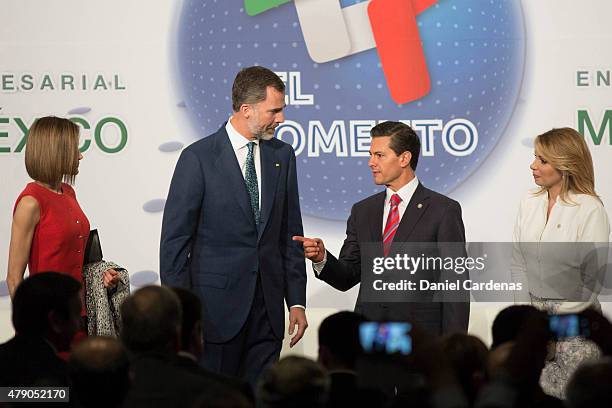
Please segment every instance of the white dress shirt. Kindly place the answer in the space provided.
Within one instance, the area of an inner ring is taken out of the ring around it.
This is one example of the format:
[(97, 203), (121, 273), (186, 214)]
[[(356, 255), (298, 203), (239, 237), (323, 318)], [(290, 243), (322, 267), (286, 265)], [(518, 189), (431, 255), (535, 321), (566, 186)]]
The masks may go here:
[[(598, 198), (589, 195), (569, 193), (567, 202), (558, 197), (547, 218), (548, 204), (548, 193), (535, 194), (535, 189), (523, 199), (520, 205), (513, 236), (514, 243), (511, 270), (513, 280), (527, 286), (530, 294), (542, 299), (560, 301), (559, 311), (566, 313), (577, 312), (597, 302), (597, 286), (595, 281), (594, 268), (585, 268), (586, 256), (596, 254), (589, 259), (594, 264), (602, 266), (607, 265), (607, 248), (609, 240), (610, 228), (607, 213)], [(530, 301), (525, 296), (528, 291), (522, 291), (523, 296), (516, 301)]]
[[(398, 206), (398, 210), (400, 219), (400, 223), (407, 207), (419, 183), (418, 178), (415, 176), (412, 180), (402, 187), (397, 191), (393, 191), (391, 188), (387, 187), (386, 191), (386, 195), (383, 213), (382, 215), (383, 219), (381, 234), (381, 240), (385, 228), (390, 206), (390, 202), (392, 195), (397, 193), (400, 197), (401, 201)], [(327, 262), (327, 256), (325, 251), (323, 260), (317, 263), (313, 263), (313, 268), (318, 277)]]
[(386, 225), (387, 218), (389, 213), (390, 205), (390, 201), (393, 194), (397, 194), (401, 197), (401, 201), (398, 206), (400, 222), (409, 203), (417, 187), (419, 182), (416, 175), (412, 180), (405, 185), (401, 187), (398, 191), (393, 191), (391, 188), (387, 187), (386, 192), (386, 197), (384, 206), (383, 217), (382, 229), (381, 234), (383, 233)]
[(259, 196), (259, 207), (261, 211), (262, 196), (261, 195), (261, 164), (259, 150), (259, 140), (257, 139), (252, 141), (243, 136), (231, 125), (230, 118), (225, 127), (242, 173), (245, 178), (246, 165), (246, 161), (248, 153), (248, 143), (253, 142), (255, 143), (253, 150), (255, 169), (257, 175), (257, 179)]

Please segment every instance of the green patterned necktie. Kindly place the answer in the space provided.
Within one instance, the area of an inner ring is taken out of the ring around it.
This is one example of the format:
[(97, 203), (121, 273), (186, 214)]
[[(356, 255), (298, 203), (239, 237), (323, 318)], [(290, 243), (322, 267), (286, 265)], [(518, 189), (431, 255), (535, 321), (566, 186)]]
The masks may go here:
[(259, 195), (257, 175), (255, 167), (253, 150), (256, 142), (249, 142), (247, 146), (248, 148), (248, 152), (245, 165), (245, 179), (248, 193), (250, 197), (250, 201), (255, 220), (256, 225), (258, 228), (260, 219), (259, 200)]

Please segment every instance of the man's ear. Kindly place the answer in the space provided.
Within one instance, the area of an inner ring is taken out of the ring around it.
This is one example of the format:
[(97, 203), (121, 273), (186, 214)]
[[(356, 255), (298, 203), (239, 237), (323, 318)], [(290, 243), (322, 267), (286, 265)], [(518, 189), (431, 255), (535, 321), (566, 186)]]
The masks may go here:
[(239, 109), (239, 112), (245, 119), (249, 119), (252, 114), (252, 105), (248, 104), (242, 104)]
[(56, 334), (60, 334), (63, 330), (66, 323), (64, 318), (59, 315), (57, 311), (52, 310), (47, 313), (47, 318), (49, 329), (52, 333)]
[(168, 348), (174, 351), (174, 353), (178, 353), (181, 349), (183, 345), (182, 346), (181, 331), (181, 326), (179, 325), (176, 329), (175, 336), (171, 339), (169, 340), (168, 344)]
[(52, 310), (47, 313), (48, 328), (45, 337), (55, 348), (57, 350), (61, 352), (69, 350), (71, 341), (76, 331), (72, 328), (69, 320), (62, 316), (62, 314), (55, 310)]
[(328, 367), (328, 366), (330, 362), (330, 354), (328, 348), (320, 345), (318, 349), (318, 362), (324, 367)]
[(403, 167), (409, 167), (411, 162), (412, 156), (411, 152), (407, 151), (402, 153), (400, 164)]
[[(191, 334), (191, 338), (192, 344), (197, 345), (203, 345), (204, 340), (203, 337), (203, 332), (202, 323), (199, 319), (194, 325), (193, 330)], [(183, 345), (184, 348), (187, 345)]]

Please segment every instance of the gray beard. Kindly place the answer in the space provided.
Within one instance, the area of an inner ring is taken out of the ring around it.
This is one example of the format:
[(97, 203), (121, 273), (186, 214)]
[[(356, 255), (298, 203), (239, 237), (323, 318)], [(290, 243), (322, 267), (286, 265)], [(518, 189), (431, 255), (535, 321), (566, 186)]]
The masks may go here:
[(259, 140), (265, 140), (263, 141), (271, 140), (273, 137), (274, 139), (274, 134), (272, 134), (264, 133), (256, 135), (256, 138)]

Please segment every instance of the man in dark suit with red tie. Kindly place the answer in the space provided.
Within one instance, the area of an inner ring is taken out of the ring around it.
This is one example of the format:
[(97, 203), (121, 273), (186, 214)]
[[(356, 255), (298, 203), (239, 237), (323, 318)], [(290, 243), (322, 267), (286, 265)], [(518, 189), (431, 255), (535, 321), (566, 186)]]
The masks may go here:
[(160, 250), (161, 284), (193, 290), (201, 300), (205, 342), (202, 364), (213, 372), (240, 377), (254, 385), (263, 369), (278, 359), (284, 334), (284, 302), (289, 309), (289, 334), (293, 334), (291, 347), (301, 338), (307, 326), (305, 313), (306, 291), (306, 273), (301, 247), (290, 237), (302, 234), (295, 156), (292, 146), (273, 137), (275, 129), (284, 119), (285, 85), (275, 73), (263, 67), (254, 66), (241, 70), (235, 78), (232, 88), (232, 116), (217, 132), (194, 143), (183, 150), (175, 169), (164, 210)]
[[(385, 257), (394, 257), (404, 251), (412, 252), (421, 245), (431, 247), (433, 243), (439, 243), (435, 255), (442, 256), (446, 253), (465, 256), (463, 246), (448, 243), (465, 243), (465, 235), (460, 206), (458, 202), (424, 187), (415, 176), (420, 149), (420, 141), (414, 130), (404, 123), (387, 121), (372, 127), (369, 165), (376, 185), (386, 185), (386, 190), (354, 204), (347, 225), (347, 235), (338, 259), (326, 250), (323, 241), (318, 238), (293, 237), (298, 241), (302, 241), (306, 258), (311, 259), (317, 277), (339, 290), (346, 291), (362, 281), (363, 274), (372, 274), (371, 265), (362, 265), (362, 257), (366, 252)], [(372, 301), (367, 294), (372, 288), (365, 288), (362, 282), (355, 310), (371, 320), (408, 321), (415, 323), (429, 333), (438, 334), (467, 331), (469, 316), (469, 298), (467, 293), (455, 293), (451, 298), (423, 296), (406, 302), (396, 301)], [(461, 282), (466, 279), (466, 274), (452, 276)], [(421, 253), (408, 253), (410, 257)]]

